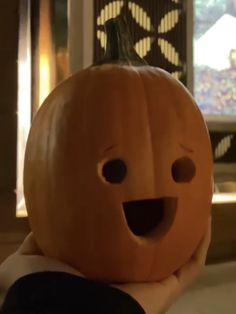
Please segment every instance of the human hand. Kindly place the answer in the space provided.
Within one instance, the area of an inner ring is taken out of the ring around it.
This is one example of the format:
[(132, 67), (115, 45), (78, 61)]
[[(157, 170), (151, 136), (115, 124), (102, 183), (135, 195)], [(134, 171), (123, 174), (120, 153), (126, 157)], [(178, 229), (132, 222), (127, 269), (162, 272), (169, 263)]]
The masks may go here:
[(207, 228), (204, 236), (196, 251), (192, 257), (187, 263), (171, 276), (160, 282), (154, 283), (127, 284), (115, 285), (116, 287), (132, 296), (143, 308), (146, 314), (158, 314), (165, 313), (175, 302), (178, 298), (185, 290), (194, 280), (200, 274), (204, 267), (211, 238), (211, 218), (209, 218)]
[(7, 291), (14, 282), (20, 278), (26, 275), (33, 273), (47, 271), (54, 271), (65, 272), (82, 277), (84, 276), (73, 268), (68, 265), (61, 262), (57, 260), (44, 256), (37, 245), (34, 239), (33, 233), (30, 233), (25, 239), (21, 245), (16, 252), (9, 256), (0, 266), (0, 306), (7, 292)]
[[(207, 252), (210, 243), (211, 233), (211, 220), (209, 220), (208, 227), (203, 239), (191, 260), (175, 273), (163, 281), (155, 283), (149, 283), (112, 285), (133, 297), (141, 306), (142, 306), (146, 314), (159, 314), (164, 312), (169, 309), (179, 296), (192, 282), (202, 270), (205, 263)], [(73, 268), (59, 261), (43, 256), (35, 241), (32, 233), (27, 236), (25, 240), (17, 251), (6, 259), (0, 266), (0, 293), (3, 299), (9, 287), (19, 278), (31, 273), (46, 271), (58, 271), (70, 273), (77, 276), (84, 277), (83, 275)]]

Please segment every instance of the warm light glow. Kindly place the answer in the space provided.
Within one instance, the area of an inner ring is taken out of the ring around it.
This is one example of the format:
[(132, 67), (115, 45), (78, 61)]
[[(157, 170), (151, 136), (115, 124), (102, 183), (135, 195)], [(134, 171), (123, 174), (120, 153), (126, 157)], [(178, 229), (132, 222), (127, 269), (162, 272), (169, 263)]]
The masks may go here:
[(24, 154), (29, 130), (31, 122), (31, 76), (30, 55), (29, 51), (26, 51), (26, 56), (24, 60), (19, 61), (18, 72), (18, 110), (17, 115), (18, 115), (17, 150), (17, 209), (16, 216), (18, 217), (26, 214), (24, 198), (23, 191), (23, 172)]
[(42, 103), (51, 91), (50, 76), (50, 67), (49, 58), (47, 54), (42, 54), (40, 55), (39, 66), (39, 104), (43, 104)]
[[(25, 148), (30, 127), (32, 114), (31, 111), (32, 106), (31, 101), (31, 88), (32, 84), (31, 75), (31, 55), (30, 12), (30, 8), (28, 5), (27, 12), (23, 12), (22, 19), (20, 26), (19, 54), (18, 59), (19, 66), (18, 67), (18, 128), (17, 151), (17, 204), (16, 217), (26, 217), (27, 215), (23, 190), (23, 171)], [(52, 40), (52, 35), (50, 15), (50, 2), (47, 0), (40, 0), (39, 31), (37, 44), (38, 58), (35, 59), (35, 68), (37, 69), (34, 73), (34, 94), (37, 95), (33, 102), (34, 104), (34, 110), (33, 115), (35, 114), (39, 107), (54, 87), (55, 85), (55, 57), (54, 48)]]
[(36, 111), (55, 86), (55, 55), (53, 42), (52, 35), (52, 29), (50, 15), (50, 2), (47, 0), (40, 0), (40, 10), (39, 27), (38, 50), (39, 57), (38, 64), (39, 69), (38, 76), (38, 84), (39, 91), (37, 109), (35, 107)]
[(236, 203), (236, 192), (234, 193), (215, 193), (213, 197), (212, 203), (215, 204), (221, 204), (232, 203)]
[(18, 58), (18, 84), (17, 107), (17, 173), (16, 196), (16, 216), (21, 217), (26, 215), (26, 211), (24, 198), (23, 187), (23, 169), (25, 148), (30, 127), (31, 123), (31, 48), (30, 21), (29, 17), (30, 9), (31, 8), (27, 7), (27, 11), (21, 12), (20, 23), (19, 43)]
[(19, 202), (18, 201), (17, 208), (16, 217), (18, 218), (22, 218), (27, 217), (27, 211), (26, 209), (25, 200), (23, 196)]

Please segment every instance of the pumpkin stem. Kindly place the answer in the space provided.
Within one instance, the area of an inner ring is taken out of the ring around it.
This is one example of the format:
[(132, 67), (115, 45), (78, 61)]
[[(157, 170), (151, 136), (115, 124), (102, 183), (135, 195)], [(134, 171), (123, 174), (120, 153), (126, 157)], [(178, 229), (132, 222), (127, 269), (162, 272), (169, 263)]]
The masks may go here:
[(120, 15), (118, 17), (108, 20), (105, 24), (105, 28), (107, 36), (107, 40), (106, 51), (103, 59), (97, 63), (97, 65), (106, 64), (120, 64), (138, 66), (142, 66), (147, 65), (146, 61), (139, 56), (134, 48), (131, 37), (128, 25), (126, 20), (124, 16)]

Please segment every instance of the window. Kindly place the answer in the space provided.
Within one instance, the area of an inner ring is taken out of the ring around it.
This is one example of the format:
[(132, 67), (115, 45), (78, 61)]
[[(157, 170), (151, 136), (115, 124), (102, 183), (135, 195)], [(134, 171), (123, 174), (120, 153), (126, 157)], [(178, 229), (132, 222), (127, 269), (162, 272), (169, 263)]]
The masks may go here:
[(224, 121), (236, 120), (236, 35), (236, 4), (235, 0), (194, 0), (194, 89), (194, 93), (201, 110), (205, 115), (207, 120)]
[(206, 119), (210, 130), (215, 166), (215, 202), (235, 202), (236, 198), (236, 128), (235, 124), (236, 120), (236, 39), (235, 35), (236, 29), (236, 4), (235, 0), (193, 0), (194, 22), (193, 44), (194, 84), (193, 92), (199, 106)]
[(62, 80), (68, 76), (68, 66), (67, 33), (67, 0), (56, 0), (52, 1), (44, 0), (21, 0), (20, 13), (19, 45), (18, 56), (18, 111), (17, 150), (17, 204), (16, 217), (25, 217), (26, 213), (23, 190), (23, 167), (25, 147), (32, 118), (35, 114), (44, 100), (55, 86)]

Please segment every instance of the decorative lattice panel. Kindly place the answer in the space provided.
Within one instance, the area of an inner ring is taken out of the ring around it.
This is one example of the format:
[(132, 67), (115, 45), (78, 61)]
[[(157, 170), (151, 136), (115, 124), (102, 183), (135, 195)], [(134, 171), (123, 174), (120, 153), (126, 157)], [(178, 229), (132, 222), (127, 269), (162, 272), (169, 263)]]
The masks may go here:
[(144, 58), (150, 65), (160, 67), (166, 70), (186, 84), (186, 12), (185, 8), (186, 0), (140, 0), (124, 1), (94, 0), (94, 62), (97, 62), (103, 56), (106, 44), (106, 35), (104, 31), (104, 23), (109, 19), (118, 16), (120, 13), (125, 15), (129, 24), (135, 47), (140, 56)]
[(224, 132), (220, 131), (222, 132), (211, 132), (211, 138), (213, 153), (215, 163), (236, 163), (236, 133), (234, 132)]

